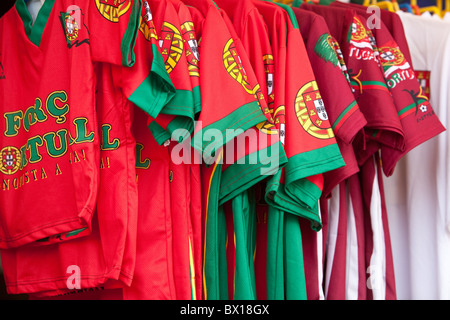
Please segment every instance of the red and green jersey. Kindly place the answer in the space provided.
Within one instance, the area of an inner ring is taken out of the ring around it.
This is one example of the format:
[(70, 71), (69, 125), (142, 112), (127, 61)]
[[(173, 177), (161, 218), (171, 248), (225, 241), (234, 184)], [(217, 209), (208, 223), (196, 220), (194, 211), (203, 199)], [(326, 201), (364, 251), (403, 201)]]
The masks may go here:
[[(156, 31), (158, 42), (158, 46), (165, 63), (165, 67), (176, 89), (175, 95), (170, 102), (165, 105), (156, 119), (149, 119), (149, 127), (158, 143), (162, 144), (166, 141), (171, 139), (173, 134), (177, 135), (176, 140), (181, 141), (193, 132), (195, 116), (194, 103), (194, 95), (188, 69), (186, 68), (187, 62), (187, 44), (182, 34), (182, 27), (178, 13), (172, 2), (149, 1), (147, 5), (144, 1), (144, 6), (147, 11), (147, 16), (152, 17), (152, 22)], [(183, 133), (176, 131), (178, 129), (183, 129)]]
[[(2, 254), (7, 260), (14, 258), (18, 269), (31, 263), (35, 266), (37, 274), (28, 272), (30, 277), (45, 283), (40, 290), (30, 294), (31, 298), (52, 298), (57, 296), (63, 299), (83, 298), (90, 291), (131, 285), (135, 268), (136, 250), (137, 204), (138, 198), (136, 180), (136, 172), (134, 167), (136, 160), (136, 143), (131, 131), (131, 126), (133, 106), (114, 85), (114, 72), (109, 64), (101, 63), (96, 66), (97, 88), (96, 101), (99, 131), (101, 136), (100, 145), (100, 182), (92, 235), (88, 237), (69, 242), (41, 248), (35, 248), (33, 254), (29, 254), (27, 247), (18, 248), (13, 251), (7, 250)], [(86, 270), (93, 279), (88, 280), (84, 279), (80, 284), (84, 290), (80, 292), (75, 288), (71, 289), (66, 285), (40, 280), (44, 276), (50, 279), (63, 276), (67, 279), (70, 275), (65, 268), (75, 266), (81, 270)], [(42, 271), (48, 263), (58, 265), (63, 262), (62, 267)], [(109, 271), (104, 275), (100, 275), (105, 270)], [(38, 254), (40, 259), (35, 259)]]
[[(195, 163), (184, 165), (185, 169), (185, 174), (180, 177), (176, 176), (174, 171), (171, 186), (171, 190), (176, 192), (177, 188), (174, 184), (178, 183), (178, 189), (185, 188), (187, 184), (189, 188), (186, 201), (190, 217), (189, 258), (189, 270), (190, 276), (189, 287), (192, 300), (193, 299), (201, 300), (203, 296), (202, 285), (202, 263), (203, 241), (202, 236), (203, 232), (202, 225), (202, 204), (201, 199), (202, 193), (202, 189), (200, 173), (200, 165)], [(188, 70), (194, 98), (194, 111), (196, 119), (201, 110), (200, 80), (199, 61), (198, 36), (195, 28), (194, 19), (191, 14), (191, 10), (180, 0), (172, 0), (173, 5), (177, 11), (181, 25), (181, 32), (184, 44)], [(174, 199), (178, 199), (180, 195), (173, 195)], [(175, 203), (172, 210), (176, 210)], [(195, 152), (192, 148), (190, 152)], [(180, 167), (179, 164), (174, 166)]]
[[(202, 299), (202, 293), (201, 268), (202, 264), (201, 193), (201, 183), (199, 175), (200, 166), (198, 164), (178, 163), (171, 160), (169, 164), (170, 170), (170, 190), (173, 242), (174, 285), (177, 299)], [(198, 53), (197, 38), (195, 29), (189, 9), (180, 0), (172, 0), (167, 6), (165, 14), (167, 17), (171, 11), (172, 19), (178, 19), (178, 31), (173, 36), (179, 40), (179, 34), (182, 39), (183, 57), (176, 64), (179, 73), (170, 71), (175, 59), (168, 56), (166, 63), (168, 71), (175, 86), (185, 86), (189, 83), (192, 93), (192, 98), (187, 98), (183, 89), (177, 91), (179, 100), (173, 100), (167, 110), (177, 108), (181, 111), (189, 109), (193, 112), (189, 117), (170, 114), (160, 114), (149, 126), (155, 138), (159, 144), (165, 143), (169, 148), (169, 154), (173, 151), (177, 144), (165, 142), (170, 139), (180, 142), (192, 132), (194, 119), (201, 109), (198, 62), (199, 58)], [(167, 28), (169, 24), (174, 25), (166, 20), (163, 24), (163, 30), (160, 36), (160, 44), (167, 42)], [(162, 46), (161, 49), (163, 53), (169, 51)], [(184, 132), (174, 131), (181, 128)], [(154, 15), (159, 16), (158, 11)]]
[(173, 3), (178, 14), (181, 25), (181, 32), (185, 48), (185, 53), (187, 61), (189, 74), (191, 80), (191, 84), (194, 97), (194, 113), (197, 117), (201, 109), (201, 104), (199, 72), (199, 58), (200, 60), (198, 44), (199, 42), (194, 19), (189, 8), (180, 0), (172, 0)]
[(167, 300), (177, 299), (174, 275), (174, 261), (172, 215), (170, 193), (170, 155), (168, 147), (160, 146), (148, 131), (146, 114), (141, 109), (135, 108), (133, 120), (133, 133), (135, 137), (137, 146), (136, 151), (136, 177), (138, 188), (138, 215), (136, 257), (136, 264), (133, 281), (130, 287), (123, 288), (123, 299), (128, 300), (154, 299)]
[[(48, 1), (42, 7), (35, 23), (31, 23), (31, 17), (24, 2), (19, 0), (12, 9), (2, 17), (1, 50), (3, 70), (15, 70), (2, 79), (2, 94), (0, 98), (4, 124), (0, 145), (2, 157), (1, 166), (2, 186), (1, 201), (2, 231), (0, 243), (2, 248), (15, 247), (45, 239), (41, 244), (59, 241), (55, 237), (66, 239), (82, 236), (91, 230), (90, 222), (95, 208), (99, 179), (99, 138), (95, 108), (95, 82), (93, 62), (104, 62), (131, 65), (134, 58), (129, 49), (133, 41), (133, 28), (136, 23), (137, 8), (135, 3), (128, 1), (113, 17), (105, 16), (100, 3), (81, 1), (74, 3)], [(52, 194), (58, 194), (61, 201), (55, 202)], [(13, 94), (19, 86), (23, 94)], [(123, 23), (115, 23), (107, 19), (114, 19), (118, 22), (120, 17)], [(112, 34), (107, 39), (104, 34)], [(33, 206), (33, 214), (28, 210)]]
[[(313, 12), (297, 8), (293, 8), (296, 17), (302, 34), (311, 64), (324, 100), (329, 118), (337, 138), (339, 148), (346, 165), (340, 168), (324, 173), (324, 187), (322, 197), (329, 198), (333, 189), (342, 181), (359, 171), (358, 166), (351, 143), (357, 134), (363, 134), (362, 128), (367, 123), (354, 97), (347, 75), (347, 70), (340, 46), (331, 34), (325, 21), (321, 16)], [(320, 299), (322, 294), (319, 283), (320, 273), (323, 267), (319, 262), (320, 253), (318, 239), (320, 235), (309, 228), (302, 221), (301, 229), (303, 248), (303, 261), (305, 270), (306, 288), (308, 299)]]
[[(68, 142), (67, 147), (78, 144), (81, 149), (73, 151), (67, 159), (72, 166), (89, 160), (89, 155), (79, 139), (90, 136), (97, 140), (98, 156), (93, 169), (84, 168), (84, 173), (99, 174), (99, 187), (102, 191), (92, 221), (92, 234), (88, 237), (64, 241), (69, 234), (53, 235), (43, 239), (40, 243), (60, 242), (58, 244), (38, 247), (26, 246), (12, 250), (2, 250), (2, 259), (8, 266), (5, 275), (11, 293), (40, 292), (51, 295), (69, 291), (67, 279), (71, 276), (69, 266), (78, 266), (81, 272), (80, 285), (84, 288), (113, 285), (115, 279), (129, 284), (132, 280), (134, 252), (133, 229), (135, 225), (133, 211), (134, 173), (129, 166), (135, 159), (134, 139), (130, 135), (130, 106), (127, 99), (136, 101), (142, 109), (159, 111), (172, 94), (170, 79), (162, 73), (155, 72), (158, 68), (158, 56), (146, 55), (146, 64), (137, 63), (135, 53), (139, 51), (139, 37), (134, 37), (137, 33), (139, 8), (136, 3), (125, 1), (116, 7), (102, 1), (96, 2), (79, 1), (74, 8), (71, 3), (47, 1), (40, 12), (36, 26), (46, 26), (44, 34), (39, 35), (38, 28), (34, 28), (34, 43), (24, 37), (21, 46), (30, 44), (38, 46), (50, 56), (58, 53), (67, 55), (60, 60), (67, 64), (78, 63), (57, 82), (64, 86), (67, 78), (73, 82), (55, 96), (53, 102), (60, 112), (60, 125), (64, 125), (64, 119), (76, 124), (80, 117), (70, 114), (71, 107), (79, 108), (78, 97), (82, 101), (84, 116), (83, 125), (84, 131), (67, 131)], [(64, 151), (65, 128), (55, 129), (54, 142), (60, 152)], [(59, 157), (55, 157), (54, 172), (56, 177), (64, 177), (64, 173), (70, 173)], [(120, 72), (124, 69), (134, 69), (133, 77), (113, 84), (113, 79), (122, 78)], [(20, 10), (27, 10), (23, 3), (19, 1), (8, 17), (17, 20)], [(94, 131), (89, 128), (88, 107), (98, 111), (92, 121), (99, 128)], [(63, 198), (63, 184), (59, 188), (60, 202), (65, 202), (65, 212), (69, 213), (68, 202)], [(3, 19), (2, 38), (11, 32), (11, 27)], [(53, 56), (53, 60), (40, 65), (53, 70), (58, 59)], [(70, 100), (64, 98), (63, 94), (76, 93), (79, 89), (84, 91)], [(113, 41), (104, 36), (104, 30), (120, 37)], [(143, 95), (137, 94), (142, 87), (153, 88), (152, 95), (143, 91)], [(134, 51), (128, 50), (121, 53), (120, 48), (127, 45), (135, 45)], [(94, 83), (91, 91), (86, 88), (90, 83), (87, 79), (97, 79), (100, 83)], [(52, 212), (47, 208), (54, 208), (58, 202), (46, 205), (46, 212)], [(101, 62), (98, 69), (93, 69), (93, 62)], [(92, 74), (85, 74), (89, 69), (85, 65), (91, 64)], [(133, 68), (122, 68), (120, 64), (133, 65)], [(93, 94), (95, 84), (99, 90), (97, 96)], [(49, 77), (48, 71), (42, 69), (43, 76)], [(82, 180), (84, 175), (80, 172), (76, 176)], [(83, 194), (72, 190), (72, 196)], [(15, 21), (14, 32), (20, 31)], [(34, 90), (50, 90), (37, 86)], [(36, 55), (36, 48), (30, 47), (31, 51)], [(38, 136), (38, 131), (33, 130), (32, 134)], [(29, 265), (35, 266), (30, 273)], [(58, 41), (61, 32), (63, 41)], [(144, 65), (150, 68), (138, 69)], [(148, 78), (153, 78), (148, 86)], [(6, 51), (1, 50), (3, 58)], [(45, 81), (50, 87), (52, 82)], [(78, 179), (70, 178), (73, 183)], [(25, 17), (27, 11), (21, 11)], [(59, 50), (53, 50), (59, 44)], [(86, 99), (92, 99), (88, 105)], [(22, 49), (22, 54), (29, 51)], [(34, 151), (43, 152), (42, 148)], [(46, 106), (50, 107), (49, 99)]]
[[(400, 120), (405, 136), (405, 143), (404, 148), (394, 148), (391, 146), (381, 146), (381, 156), (383, 163), (383, 170), (386, 176), (392, 175), (396, 164), (403, 156), (418, 145), (430, 139), (445, 130), (440, 122), (428, 100), (427, 96), (420, 85), (411, 64), (409, 57), (409, 49), (404, 54), (405, 40), (400, 38), (402, 45), (402, 49), (398, 44), (389, 31), (383, 21), (379, 21), (380, 27), (373, 29), (373, 35), (375, 40), (381, 66), (385, 79), (393, 98), (396, 108), (397, 116)], [(367, 19), (371, 16), (361, 9), (355, 9), (363, 16)]]
[(296, 17), (303, 37), (310, 61), (326, 107), (328, 116), (333, 129), (336, 135), (340, 151), (346, 164), (346, 166), (324, 173), (324, 186), (323, 195), (328, 196), (333, 188), (341, 181), (358, 171), (356, 159), (351, 145), (356, 135), (363, 135), (363, 128), (367, 122), (356, 101), (347, 76), (348, 74), (342, 51), (337, 41), (331, 34), (324, 18), (313, 12), (297, 8), (293, 8)]
[[(404, 147), (404, 135), (402, 126), (398, 118), (393, 100), (383, 75), (380, 71), (378, 53), (374, 48), (372, 33), (364, 27), (364, 18), (360, 16), (353, 10), (320, 5), (314, 6), (302, 3), (301, 8), (315, 12), (324, 17), (332, 34), (341, 46), (348, 69), (356, 100), (367, 121), (365, 128), (365, 139), (355, 139), (354, 148), (359, 163), (363, 163), (367, 159), (379, 148), (380, 144), (388, 145), (400, 149)], [(378, 110), (381, 105), (383, 106), (383, 114)]]
[[(165, 62), (165, 67), (176, 89), (175, 95), (155, 119), (150, 119), (149, 128), (157, 142), (161, 145), (179, 134), (175, 143), (180, 142), (191, 134), (193, 129), (195, 113), (191, 79), (187, 65), (186, 48), (188, 44), (183, 37), (182, 33), (181, 24), (177, 10), (172, 2), (149, 1), (148, 12), (157, 31), (159, 48)], [(195, 281), (198, 270), (198, 257), (194, 262), (194, 247), (193, 228), (191, 219), (199, 219), (202, 215), (191, 216), (190, 189), (190, 164), (172, 162), (172, 157), (169, 161), (170, 179), (170, 193), (168, 197), (171, 201), (172, 237), (172, 258), (166, 263), (173, 263), (173, 277), (175, 288), (175, 298), (184, 300), (197, 298)], [(174, 143), (169, 146), (169, 155), (173, 149)], [(192, 205), (201, 206), (201, 202)], [(183, 130), (180, 135), (179, 129)]]
[[(255, 251), (256, 214), (254, 210), (254, 198), (252, 189), (255, 184), (278, 171), (280, 167), (285, 165), (286, 159), (278, 131), (275, 127), (269, 107), (269, 97), (272, 93), (268, 89), (274, 72), (267, 67), (268, 57), (272, 57), (272, 51), (266, 25), (264, 21), (251, 1), (221, 1), (216, 2), (221, 9), (225, 21), (235, 40), (237, 53), (246, 73), (246, 79), (250, 87), (255, 88), (254, 92), (262, 110), (266, 116), (266, 120), (243, 133), (225, 146), (220, 198), (220, 204), (223, 204), (228, 226), (228, 241), (227, 241), (229, 293), (231, 299), (256, 299), (255, 266), (253, 262)], [(235, 158), (229, 159), (230, 149), (236, 152)], [(244, 142), (247, 138), (251, 141), (244, 146)]]
[[(303, 256), (301, 246), (301, 235), (298, 217), (284, 214), (284, 211), (307, 218), (316, 230), (320, 228), (320, 218), (317, 211), (317, 202), (320, 196), (322, 188), (322, 172), (344, 165), (333, 135), (335, 151), (323, 156), (330, 160), (331, 167), (327, 169), (318, 165), (317, 171), (301, 172), (306, 175), (302, 177), (289, 169), (290, 160), (298, 159), (295, 153), (301, 154), (301, 145), (294, 146), (293, 135), (289, 136), (288, 133), (294, 134), (295, 128), (299, 129), (296, 136), (309, 135), (305, 129), (301, 127), (301, 121), (294, 114), (297, 92), (293, 88), (299, 74), (303, 74), (307, 79), (310, 75), (315, 82), (300, 32), (296, 27), (296, 21), (288, 7), (280, 8), (268, 2), (254, 2), (256, 6), (266, 22), (270, 34), (273, 52), (274, 74), (274, 80), (273, 84), (274, 94), (275, 123), (280, 130), (288, 159), (288, 164), (274, 178), (267, 181), (268, 221), (266, 234), (263, 228), (261, 238), (265, 239), (267, 234), (267, 270), (267, 280), (266, 293), (268, 299), (306, 299), (305, 280), (303, 270)], [(299, 59), (295, 62), (293, 51), (297, 51)], [(289, 76), (296, 70), (294, 80)], [(281, 244), (279, 239), (283, 239), (288, 245)], [(288, 287), (284, 285), (288, 278), (290, 279)], [(306, 145), (312, 140), (306, 139)], [(297, 122), (292, 122), (294, 115)], [(301, 59), (303, 53), (306, 59)], [(333, 156), (338, 156), (333, 161)], [(309, 110), (305, 115), (309, 116)]]
[[(219, 8), (211, 1), (184, 1), (185, 5), (191, 5), (199, 10), (204, 19), (196, 29), (201, 30), (199, 48), (200, 59), (199, 64), (202, 108), (192, 141), (192, 145), (201, 152), (201, 155), (207, 164), (211, 164), (211, 160), (222, 155), (222, 146), (231, 141), (239, 134), (251, 128), (266, 119), (260, 108), (255, 96), (254, 87), (250, 87), (246, 80), (246, 75), (239, 58), (234, 39), (221, 15)], [(220, 257), (221, 248), (225, 248), (224, 237), (218, 237), (226, 234), (219, 231), (226, 225), (220, 220), (221, 214), (218, 195), (215, 190), (219, 191), (222, 172), (221, 164), (210, 166), (202, 166), (203, 189), (205, 209), (204, 225), (205, 229), (204, 284), (204, 298), (209, 299), (216, 299), (228, 294), (226, 288), (220, 282), (227, 277), (220, 276), (215, 266), (219, 265), (219, 261), (227, 261)], [(226, 274), (226, 266), (224, 270)]]
[(205, 106), (199, 116), (199, 122), (194, 130), (192, 145), (201, 152), (204, 159), (210, 163), (214, 158), (215, 152), (232, 139), (239, 133), (239, 129), (245, 130), (261, 122), (265, 119), (254, 96), (253, 89), (247, 86), (243, 71), (234, 54), (235, 50), (235, 45), (217, 6), (211, 1), (205, 1), (195, 2), (186, 0), (185, 4), (194, 6), (201, 12), (204, 18), (201, 28), (201, 43), (199, 47), (200, 63), (199, 61), (201, 96), (202, 106)]
[[(263, 67), (264, 59), (263, 55), (259, 56), (259, 63), (254, 56), (251, 60), (237, 33), (232, 22), (224, 10), (222, 10), (222, 16), (234, 40), (234, 45), (231, 51), (235, 58), (235, 61), (239, 62), (245, 81), (246, 90), (252, 93), (259, 105), (261, 111), (267, 116), (263, 121), (243, 132), (224, 146), (224, 158), (220, 196), (220, 204), (222, 204), (236, 195), (269, 176), (275, 174), (286, 162), (286, 156), (280, 140), (279, 132), (275, 127), (270, 113), (268, 109), (266, 95), (262, 91), (258, 80), (266, 82), (266, 74), (263, 68), (258, 68), (260, 72), (258, 78), (252, 66), (258, 63)], [(260, 45), (260, 41), (255, 41), (252, 46)], [(262, 41), (267, 39), (258, 39)], [(269, 43), (265, 43), (267, 47)]]
[(268, 200), (272, 203), (279, 201), (278, 206), (294, 214), (303, 215), (314, 223), (316, 227), (320, 228), (320, 219), (313, 207), (317, 208), (317, 201), (320, 196), (322, 188), (322, 173), (344, 165), (342, 158), (321, 97), (297, 23), (292, 13), (292, 20), (287, 10), (291, 9), (277, 7), (280, 5), (267, 2), (254, 2), (265, 20), (269, 30), (274, 54), (274, 93), (275, 109), (281, 108), (284, 112), (284, 123), (282, 118), (275, 119), (275, 124), (278, 125), (282, 135), (284, 126), (284, 145), (288, 159), (288, 163), (277, 178), (268, 183)]

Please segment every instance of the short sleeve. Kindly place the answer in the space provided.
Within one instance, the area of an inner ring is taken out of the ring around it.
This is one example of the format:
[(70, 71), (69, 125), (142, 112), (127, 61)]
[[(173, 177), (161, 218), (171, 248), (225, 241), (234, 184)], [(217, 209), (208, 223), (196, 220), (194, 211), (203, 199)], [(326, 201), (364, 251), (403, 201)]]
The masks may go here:
[(75, 22), (79, 20), (84, 22), (85, 17), (88, 23), (84, 25), (89, 29), (91, 50), (93, 61), (109, 63), (115, 65), (132, 66), (135, 62), (135, 55), (133, 50), (140, 22), (140, 12), (142, 5), (141, 0), (127, 0), (123, 1), (101, 0), (89, 0), (89, 12), (79, 12), (75, 6), (69, 7), (65, 15), (73, 15)]
[[(192, 145), (203, 154), (204, 160), (211, 161), (214, 157), (215, 152), (240, 133), (265, 120), (265, 117), (260, 108), (255, 96), (256, 88), (250, 86), (246, 79), (246, 74), (237, 51), (235, 43), (225, 24), (218, 8), (212, 4), (202, 7), (202, 13), (205, 18), (202, 28), (202, 32), (200, 48), (200, 60), (199, 65), (202, 108), (193, 136)], [(195, 6), (195, 1), (185, 1), (185, 4), (191, 4)]]
[(161, 111), (173, 97), (175, 93), (175, 87), (166, 69), (164, 60), (159, 50), (158, 43), (158, 38), (153, 21), (151, 8), (148, 2), (144, 0), (144, 4), (141, 8), (139, 16), (139, 28), (137, 32), (134, 49), (135, 55), (135, 62), (132, 67), (115, 66), (116, 78), (116, 85), (122, 89), (125, 96), (133, 103), (146, 112), (150, 117), (155, 118), (159, 115)]

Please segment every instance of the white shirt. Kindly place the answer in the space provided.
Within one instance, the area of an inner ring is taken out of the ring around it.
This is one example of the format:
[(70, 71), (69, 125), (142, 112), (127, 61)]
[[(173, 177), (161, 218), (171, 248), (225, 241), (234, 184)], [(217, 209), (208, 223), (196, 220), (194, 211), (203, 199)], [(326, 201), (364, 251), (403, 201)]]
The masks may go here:
[(447, 130), (409, 152), (398, 164), (393, 175), (385, 180), (386, 201), (389, 218), (398, 299), (450, 299), (450, 179), (449, 138), (450, 78), (450, 23), (427, 15), (417, 16), (408, 13), (398, 12), (403, 24), (415, 70), (430, 71), (430, 102), (439, 119)]

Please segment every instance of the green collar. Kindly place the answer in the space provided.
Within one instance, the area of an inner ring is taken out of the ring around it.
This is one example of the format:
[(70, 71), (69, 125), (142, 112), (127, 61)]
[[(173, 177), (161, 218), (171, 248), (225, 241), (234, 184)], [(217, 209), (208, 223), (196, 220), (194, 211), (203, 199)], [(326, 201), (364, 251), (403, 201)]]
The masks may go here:
[(24, 0), (17, 0), (15, 4), (16, 9), (23, 22), (26, 33), (30, 41), (39, 47), (41, 41), (42, 35), (53, 7), (55, 0), (46, 0), (40, 9), (34, 24), (33, 24), (31, 16)]

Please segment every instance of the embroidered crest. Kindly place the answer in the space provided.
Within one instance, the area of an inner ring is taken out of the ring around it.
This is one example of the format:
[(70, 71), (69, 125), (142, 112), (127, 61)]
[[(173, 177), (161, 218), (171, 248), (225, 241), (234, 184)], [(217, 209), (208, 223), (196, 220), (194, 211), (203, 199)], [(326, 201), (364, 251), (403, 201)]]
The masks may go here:
[(10, 146), (3, 148), (0, 152), (1, 159), (0, 162), (0, 172), (7, 175), (11, 175), (17, 172), (20, 167), (21, 161), (21, 155), (20, 151), (16, 148), (11, 146)]
[(326, 112), (324, 104), (319, 91), (318, 86), (316, 81), (311, 81), (306, 84), (298, 91), (295, 103), (295, 108), (298, 120), (306, 132), (315, 137), (321, 139), (329, 139), (334, 137), (334, 133), (328, 120), (328, 116)]
[(95, 0), (96, 5), (98, 10), (103, 17), (109, 21), (115, 23), (119, 21), (120, 16), (124, 15), (130, 9), (132, 2), (131, 0)]

